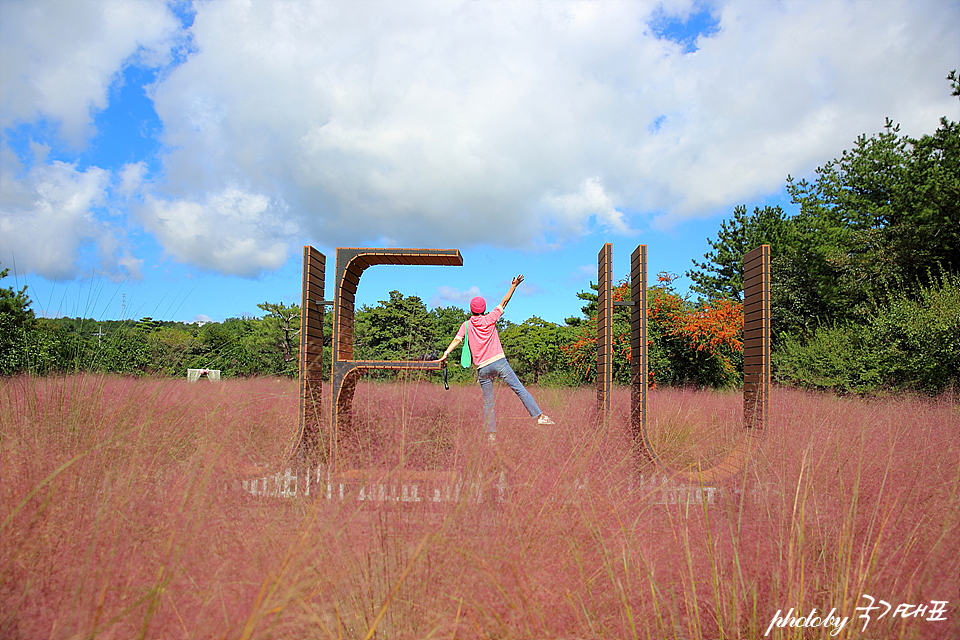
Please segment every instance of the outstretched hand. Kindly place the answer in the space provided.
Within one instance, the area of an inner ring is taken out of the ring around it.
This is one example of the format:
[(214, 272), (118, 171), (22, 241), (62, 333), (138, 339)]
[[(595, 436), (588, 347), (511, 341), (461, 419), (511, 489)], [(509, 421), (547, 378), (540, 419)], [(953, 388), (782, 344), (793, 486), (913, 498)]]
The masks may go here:
[(524, 278), (523, 274), (520, 274), (512, 279), (512, 286), (516, 287), (517, 286), (523, 282)]

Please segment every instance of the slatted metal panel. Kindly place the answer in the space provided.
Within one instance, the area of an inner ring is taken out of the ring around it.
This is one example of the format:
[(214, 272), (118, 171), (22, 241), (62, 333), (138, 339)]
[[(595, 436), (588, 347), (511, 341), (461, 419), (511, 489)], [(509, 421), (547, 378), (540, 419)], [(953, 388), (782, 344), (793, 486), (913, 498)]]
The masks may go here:
[(362, 370), (377, 369), (440, 370), (442, 365), (436, 361), (359, 361), (353, 359), (354, 350), (355, 302), (357, 289), (363, 272), (368, 267), (378, 265), (463, 266), (463, 260), (459, 250), (453, 249), (337, 248), (336, 263), (333, 328), (332, 389), (331, 407), (330, 464), (336, 469), (336, 442), (342, 429), (346, 427), (345, 418), (350, 414), (355, 388)]
[(667, 469), (657, 455), (651, 442), (647, 428), (647, 353), (646, 246), (640, 245), (631, 257), (631, 295), (634, 303), (631, 330), (632, 366), (631, 425), (636, 446), (643, 457), (662, 467), (678, 480), (701, 484), (713, 484), (741, 472), (761, 444), (763, 432), (769, 413), (770, 360), (770, 245), (763, 245), (745, 255), (744, 328), (744, 354), (745, 358), (744, 397), (745, 433), (736, 446), (719, 463), (707, 468), (699, 468), (694, 471)]
[(301, 453), (315, 453), (319, 446), (321, 430), (323, 365), (322, 360), (323, 342), (325, 255), (311, 246), (303, 246), (303, 259), (299, 361), (299, 385), (300, 389), (298, 446)]
[(744, 255), (744, 385), (743, 389), (745, 426), (749, 429), (763, 429), (767, 422), (769, 411), (769, 396), (771, 372), (770, 357), (770, 338), (771, 322), (770, 299), (770, 245), (762, 245)]
[(679, 474), (686, 479), (708, 484), (718, 482), (741, 472), (761, 445), (769, 413), (770, 361), (770, 245), (762, 245), (744, 255), (744, 383), (743, 392), (745, 432), (737, 445), (726, 457), (713, 467)]
[(630, 427), (635, 442), (648, 459), (652, 459), (652, 448), (646, 440), (646, 426), (648, 383), (647, 301), (647, 245), (638, 245), (631, 256), (630, 286), (631, 290), (631, 407)]
[(598, 255), (598, 297), (597, 320), (597, 372), (596, 376), (597, 396), (597, 412), (601, 424), (608, 425), (610, 419), (613, 372), (613, 334), (612, 255), (612, 243), (605, 243)]

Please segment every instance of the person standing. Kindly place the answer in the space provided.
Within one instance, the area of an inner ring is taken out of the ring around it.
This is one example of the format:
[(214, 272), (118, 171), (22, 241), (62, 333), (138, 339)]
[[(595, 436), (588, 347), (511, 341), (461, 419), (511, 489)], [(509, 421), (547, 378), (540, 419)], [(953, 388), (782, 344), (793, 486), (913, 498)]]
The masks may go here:
[(486, 301), (481, 297), (474, 297), (470, 303), (471, 317), (461, 325), (456, 335), (439, 359), (440, 363), (445, 361), (451, 351), (467, 339), (473, 364), (478, 367), (478, 377), (483, 396), (483, 418), (488, 439), (492, 442), (496, 442), (496, 424), (494, 410), (494, 393), (493, 384), (495, 379), (502, 378), (521, 400), (530, 416), (537, 419), (537, 425), (551, 425), (555, 422), (541, 411), (536, 402), (520, 381), (507, 361), (501, 345), (496, 325), (516, 289), (525, 277), (521, 274), (512, 279), (511, 286), (499, 304), (490, 313), (486, 313)]

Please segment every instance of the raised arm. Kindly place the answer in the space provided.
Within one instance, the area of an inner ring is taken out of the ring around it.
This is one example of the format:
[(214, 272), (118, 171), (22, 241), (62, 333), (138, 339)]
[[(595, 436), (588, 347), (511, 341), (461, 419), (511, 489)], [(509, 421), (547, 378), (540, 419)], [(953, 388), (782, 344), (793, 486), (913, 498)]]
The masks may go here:
[(514, 292), (519, 285), (525, 277), (521, 274), (512, 279), (511, 286), (498, 306), (502, 309), (504, 309), (510, 300)]
[(450, 352), (464, 341), (458, 337), (454, 337), (453, 339), (438, 361), (442, 362), (446, 360)]

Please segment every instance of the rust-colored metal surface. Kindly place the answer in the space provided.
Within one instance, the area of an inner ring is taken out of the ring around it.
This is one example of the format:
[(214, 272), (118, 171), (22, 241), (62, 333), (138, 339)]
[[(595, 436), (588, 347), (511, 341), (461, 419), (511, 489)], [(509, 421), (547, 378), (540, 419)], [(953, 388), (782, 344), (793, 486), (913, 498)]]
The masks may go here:
[[(770, 365), (770, 245), (762, 245), (744, 256), (744, 417), (745, 431), (741, 439), (731, 452), (714, 466), (692, 470), (671, 470), (657, 455), (649, 437), (647, 415), (646, 248), (643, 244), (633, 253), (631, 264), (631, 293), (634, 303), (634, 313), (631, 331), (632, 361), (631, 424), (636, 446), (645, 458), (655, 463), (676, 478), (683, 481), (713, 484), (741, 472), (761, 444), (769, 412)], [(638, 345), (641, 358), (636, 358)]]
[(373, 369), (416, 370), (441, 370), (441, 363), (434, 361), (363, 361), (354, 359), (354, 328), (356, 291), (363, 272), (367, 267), (380, 265), (463, 266), (463, 260), (459, 250), (453, 249), (337, 248), (335, 278), (332, 357), (330, 433), (328, 439), (329, 463), (335, 470), (337, 465), (336, 446), (341, 432), (347, 425), (346, 417), (350, 414), (355, 390), (361, 371)]
[(744, 388), (744, 415), (746, 428), (754, 430), (764, 430), (769, 412), (769, 393), (771, 373), (770, 356), (771, 323), (770, 300), (770, 245), (761, 245), (744, 256)]
[(613, 376), (613, 307), (612, 243), (605, 243), (598, 255), (598, 293), (597, 322), (597, 365), (596, 378), (597, 400), (597, 412), (600, 423), (605, 426), (609, 424), (611, 408), (611, 399)]
[(631, 400), (630, 429), (636, 443), (643, 443), (642, 451), (650, 453), (653, 449), (646, 440), (646, 432), (645, 428), (647, 411), (648, 375), (647, 312), (647, 245), (638, 245), (631, 255), (631, 269), (630, 273), (631, 295)]
[(300, 454), (317, 452), (321, 439), (321, 427), (323, 411), (322, 392), (323, 365), (322, 361), (323, 339), (324, 303), (325, 255), (311, 246), (303, 246), (303, 259), (299, 359), (299, 384), (300, 390), (299, 413), (299, 427), (296, 449)]

